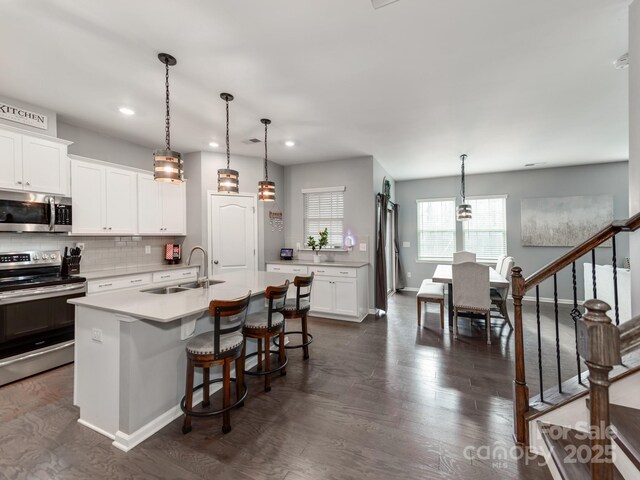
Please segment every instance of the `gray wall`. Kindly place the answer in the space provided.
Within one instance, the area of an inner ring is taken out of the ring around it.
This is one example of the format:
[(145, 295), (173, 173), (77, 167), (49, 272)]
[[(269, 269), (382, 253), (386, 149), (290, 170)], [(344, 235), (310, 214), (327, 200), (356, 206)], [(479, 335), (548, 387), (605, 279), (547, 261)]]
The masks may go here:
[[(305, 188), (315, 188), (345, 185), (345, 230), (350, 229), (356, 238), (356, 245), (351, 252), (331, 254), (336, 260), (349, 261), (362, 261), (370, 263), (369, 274), (370, 308), (373, 308), (373, 267), (375, 256), (375, 206), (372, 188), (374, 181), (374, 160), (371, 156), (341, 160), (295, 165), (285, 167), (285, 246), (295, 248), (297, 242), (304, 246), (303, 198), (301, 190)], [(307, 259), (312, 258), (312, 252), (296, 252), (298, 258)], [(359, 243), (367, 243), (367, 251), (362, 253), (359, 249)]]
[[(570, 248), (552, 247), (522, 247), (520, 240), (520, 202), (522, 198), (565, 196), (596, 194), (614, 194), (614, 213), (616, 218), (628, 218), (628, 162), (618, 162), (597, 165), (521, 171), (467, 176), (467, 193), (471, 196), (498, 194), (507, 194), (507, 228), (508, 232), (507, 247), (508, 254), (514, 257), (518, 266), (522, 267), (524, 276), (530, 275), (540, 268), (567, 252)], [(416, 199), (452, 197), (459, 193), (460, 177), (450, 177), (396, 182), (396, 198), (400, 206), (399, 224), (401, 248), (400, 253), (405, 272), (411, 272), (412, 278), (407, 279), (407, 287), (418, 287), (423, 279), (431, 278), (438, 262), (417, 262), (417, 212)], [(559, 298), (568, 299), (572, 297), (570, 271), (559, 274)], [(620, 234), (617, 241), (619, 266), (629, 251), (628, 234)], [(611, 248), (599, 248), (597, 252), (597, 264), (611, 263)], [(541, 297), (552, 297), (552, 286), (548, 280), (541, 286)], [(582, 299), (582, 259), (578, 268), (578, 283)], [(411, 248), (402, 248), (402, 241), (410, 241)]]
[(4, 102), (10, 105), (28, 110), (34, 112), (46, 115), (48, 117), (47, 130), (45, 130), (0, 118), (0, 125), (5, 125), (50, 136), (57, 137), (57, 113), (49, 109), (33, 105), (26, 102), (2, 95), (0, 95), (0, 101)]
[(63, 139), (75, 142), (69, 146), (69, 153), (126, 166), (143, 169), (151, 172), (153, 168), (153, 150), (160, 147), (141, 146), (118, 138), (102, 134), (82, 127), (69, 124), (59, 119), (58, 124), (58, 136)]

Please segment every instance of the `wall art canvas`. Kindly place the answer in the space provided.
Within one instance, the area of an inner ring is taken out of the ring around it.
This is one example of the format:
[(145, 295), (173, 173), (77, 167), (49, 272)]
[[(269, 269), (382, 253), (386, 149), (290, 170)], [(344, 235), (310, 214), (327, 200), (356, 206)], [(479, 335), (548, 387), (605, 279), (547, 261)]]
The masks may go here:
[[(573, 247), (583, 242), (614, 220), (614, 200), (612, 195), (594, 195), (592, 196), (577, 196), (521, 199), (521, 241), (523, 246), (554, 246)], [(610, 246), (609, 242), (602, 246)]]

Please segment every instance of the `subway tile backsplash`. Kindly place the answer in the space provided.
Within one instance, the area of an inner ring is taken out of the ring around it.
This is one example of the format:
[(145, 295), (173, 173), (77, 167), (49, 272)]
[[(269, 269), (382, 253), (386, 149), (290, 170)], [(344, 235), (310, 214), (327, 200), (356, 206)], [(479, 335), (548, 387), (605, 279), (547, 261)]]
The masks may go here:
[[(0, 233), (0, 252), (32, 250), (57, 250), (63, 253), (65, 246), (72, 247), (77, 243), (85, 243), (85, 248), (82, 255), (81, 272), (97, 271), (114, 268), (123, 268), (164, 264), (164, 249), (166, 243), (181, 243), (182, 238), (164, 237), (111, 237), (69, 236), (57, 234), (34, 233)], [(145, 246), (150, 246), (151, 254), (145, 254)]]

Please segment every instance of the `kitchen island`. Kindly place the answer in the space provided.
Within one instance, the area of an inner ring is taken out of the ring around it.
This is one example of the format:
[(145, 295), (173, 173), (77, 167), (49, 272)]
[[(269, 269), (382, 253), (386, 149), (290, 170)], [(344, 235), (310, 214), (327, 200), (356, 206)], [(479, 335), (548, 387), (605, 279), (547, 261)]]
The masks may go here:
[[(80, 423), (114, 440), (113, 445), (124, 451), (128, 451), (182, 414), (179, 403), (184, 394), (186, 365), (185, 343), (193, 336), (213, 329), (213, 323), (208, 313), (209, 302), (214, 299), (234, 299), (252, 292), (249, 314), (265, 308), (264, 292), (268, 286), (283, 284), (287, 279), (293, 280), (293, 274), (259, 272), (233, 272), (210, 277), (214, 284), (207, 288), (191, 288), (168, 294), (153, 293), (144, 289), (132, 289), (72, 299), (68, 302), (75, 305), (75, 324), (74, 404), (80, 408)], [(256, 351), (250, 342), (247, 346), (247, 352)], [(212, 379), (220, 373), (213, 370)], [(196, 384), (201, 383), (201, 376), (196, 378)], [(247, 362), (247, 369), (253, 365)], [(201, 399), (194, 397), (194, 403)]]

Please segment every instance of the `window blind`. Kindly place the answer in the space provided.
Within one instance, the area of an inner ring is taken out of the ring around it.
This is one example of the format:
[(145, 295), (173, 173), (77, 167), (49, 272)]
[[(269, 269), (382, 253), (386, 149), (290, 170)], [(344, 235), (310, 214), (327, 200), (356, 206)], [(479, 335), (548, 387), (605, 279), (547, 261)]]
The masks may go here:
[(310, 235), (319, 240), (319, 232), (327, 228), (329, 235), (329, 247), (341, 247), (343, 244), (344, 220), (344, 191), (336, 191), (327, 189), (327, 191), (318, 191), (303, 193), (304, 211), (304, 229), (305, 241)]
[(506, 255), (507, 249), (506, 214), (506, 197), (491, 197), (483, 198), (466, 199), (472, 207), (472, 219), (463, 223), (463, 249), (476, 253), (478, 259), (489, 260), (495, 260), (500, 256)]
[(418, 257), (421, 259), (451, 259), (456, 248), (456, 231), (455, 208), (455, 199), (439, 199), (435, 200), (417, 200), (418, 226)]

